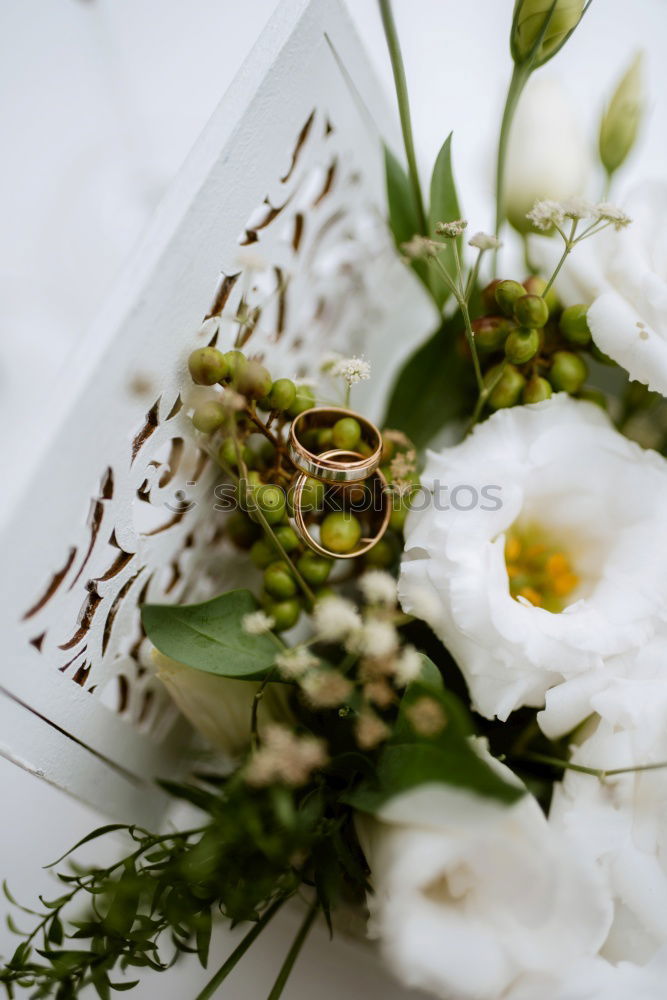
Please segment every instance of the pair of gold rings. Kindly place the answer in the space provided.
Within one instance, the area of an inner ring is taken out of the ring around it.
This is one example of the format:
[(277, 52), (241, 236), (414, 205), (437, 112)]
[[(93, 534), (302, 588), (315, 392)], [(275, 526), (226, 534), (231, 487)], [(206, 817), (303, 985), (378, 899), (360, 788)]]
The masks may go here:
[[(391, 510), (387, 481), (379, 468), (383, 449), (382, 435), (373, 423), (353, 411), (339, 407), (314, 407), (299, 414), (292, 422), (288, 442), (288, 453), (298, 472), (292, 488), (293, 525), (304, 542), (314, 551), (323, 556), (337, 558), (354, 558), (368, 552), (382, 537), (388, 527)], [(356, 512), (360, 504), (367, 530), (353, 551), (345, 553), (333, 552), (325, 547), (313, 536), (304, 511), (303, 494), (309, 479), (315, 479), (326, 485), (335, 509), (352, 508)], [(334, 448), (318, 453), (306, 446), (302, 439), (307, 431), (326, 430), (341, 418), (353, 418), (360, 425), (363, 451)]]

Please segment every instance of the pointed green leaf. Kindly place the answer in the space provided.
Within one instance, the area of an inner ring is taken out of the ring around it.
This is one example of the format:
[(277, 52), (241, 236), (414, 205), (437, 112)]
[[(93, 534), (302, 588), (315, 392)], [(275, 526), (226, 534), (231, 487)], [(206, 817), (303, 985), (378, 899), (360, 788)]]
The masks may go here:
[(274, 638), (269, 635), (250, 635), (245, 632), (242, 624), (244, 616), (256, 610), (256, 601), (248, 590), (234, 590), (201, 604), (177, 606), (171, 605), (144, 605), (142, 612), (143, 624), (149, 638), (158, 650), (171, 658), (192, 668), (230, 678), (255, 680), (266, 674), (273, 665), (277, 649)]
[(80, 847), (85, 844), (116, 830), (128, 830), (127, 824), (115, 823), (117, 824), (108, 824), (94, 830), (79, 841), (74, 845), (60, 857), (50, 864), (44, 867), (51, 868), (58, 864)]
[[(387, 195), (389, 227), (398, 250), (416, 234), (421, 234), (421, 226), (412, 188), (407, 174), (390, 149), (385, 144), (384, 149), (386, 190)], [(432, 276), (429, 271), (429, 265), (422, 261), (413, 261), (410, 265), (430, 293), (433, 294), (431, 286)]]

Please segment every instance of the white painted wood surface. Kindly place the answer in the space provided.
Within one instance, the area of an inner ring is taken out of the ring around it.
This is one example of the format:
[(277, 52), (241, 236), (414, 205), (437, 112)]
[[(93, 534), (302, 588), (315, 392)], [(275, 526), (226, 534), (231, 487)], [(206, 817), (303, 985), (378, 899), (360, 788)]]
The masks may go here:
[[(375, 417), (393, 370), (434, 319), (410, 274), (397, 262), (381, 220), (383, 193), (379, 134), (392, 134), (382, 98), (347, 16), (337, 0), (285, 0), (267, 27), (184, 168), (98, 320), (53, 392), (47, 435), (16, 498), (0, 540), (12, 587), (0, 605), (6, 653), (0, 671), (0, 753), (111, 814), (147, 823), (163, 804), (151, 779), (177, 771), (189, 736), (161, 686), (152, 678), (137, 608), (142, 601), (179, 601), (226, 589), (234, 578), (236, 560), (224, 539), (224, 526), (213, 510), (215, 472), (189, 426), (186, 359), (192, 348), (216, 338), (224, 350), (233, 345), (244, 309), (246, 350), (264, 357), (275, 375), (310, 375), (326, 351), (364, 352), (376, 368), (365, 405)], [(354, 95), (340, 62), (359, 91)]]

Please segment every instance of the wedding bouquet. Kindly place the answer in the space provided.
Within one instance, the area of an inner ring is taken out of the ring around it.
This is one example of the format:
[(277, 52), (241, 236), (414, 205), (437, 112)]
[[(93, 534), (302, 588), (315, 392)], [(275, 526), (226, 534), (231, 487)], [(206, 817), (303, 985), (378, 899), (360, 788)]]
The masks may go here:
[[(531, 110), (531, 76), (565, 45), (590, 7), (581, 0), (516, 0), (510, 35), (513, 70), (498, 143), (495, 231), (472, 233), (458, 205), (449, 136), (436, 160), (427, 203), (418, 176), (403, 67), (389, 0), (379, 0), (396, 84), (407, 166), (385, 149), (389, 225), (398, 251), (439, 309), (440, 326), (397, 375), (381, 431), (354, 407), (354, 385), (373, 376), (365, 358), (322, 357), (319, 385), (279, 378), (243, 349), (249, 317), (239, 315), (236, 343), (223, 343), (218, 330), (190, 356), (191, 385), (184, 388), (196, 435), (221, 468), (215, 507), (249, 583), (196, 605), (143, 607), (157, 674), (210, 749), (193, 758), (189, 780), (161, 782), (167, 792), (193, 809), (193, 822), (162, 833), (114, 823), (93, 831), (81, 844), (124, 830), (129, 851), (111, 866), (59, 868), (60, 896), (42, 901), (20, 943), (0, 974), (9, 995), (70, 998), (91, 984), (102, 999), (135, 986), (137, 970), (168, 971), (179, 954), (194, 951), (206, 967), (214, 917), (249, 926), (245, 937), (197, 997), (211, 998), (281, 907), (304, 905), (303, 922), (268, 998), (278, 1000), (314, 920), (322, 918), (333, 932), (362, 915), (387, 964), (402, 982), (443, 1000), (660, 1000), (667, 969), (667, 563), (661, 546), (667, 538), (667, 186), (644, 185), (620, 208), (608, 201), (617, 174), (635, 143), (643, 108), (641, 62), (634, 59), (604, 111), (599, 129), (600, 201), (585, 200), (584, 172), (547, 99)], [(524, 247), (525, 271), (507, 275), (500, 254), (509, 219)]]

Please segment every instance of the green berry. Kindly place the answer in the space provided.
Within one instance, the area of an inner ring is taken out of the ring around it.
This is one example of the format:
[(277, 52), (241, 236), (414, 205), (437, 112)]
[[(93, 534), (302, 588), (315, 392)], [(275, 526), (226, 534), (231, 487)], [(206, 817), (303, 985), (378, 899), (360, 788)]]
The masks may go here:
[(255, 361), (249, 361), (238, 369), (234, 382), (238, 392), (252, 399), (260, 399), (268, 395), (272, 387), (272, 380), (267, 368)]
[(333, 432), (332, 428), (322, 428), (317, 431), (317, 446), (319, 450), (331, 449), (333, 445)]
[(396, 451), (396, 444), (391, 438), (383, 437), (382, 445), (381, 462), (384, 465), (392, 460)]
[(393, 531), (402, 532), (406, 521), (407, 515), (410, 509), (410, 496), (403, 494), (394, 494), (392, 497), (392, 508), (389, 520), (389, 526)]
[(188, 362), (189, 372), (194, 382), (200, 385), (212, 385), (224, 379), (228, 372), (228, 366), (224, 355), (217, 348), (209, 346), (195, 350), (191, 353)]
[(314, 590), (314, 594), (316, 601), (322, 600), (329, 597), (336, 596), (335, 590), (330, 586), (323, 586)]
[(235, 383), (242, 370), (247, 366), (248, 360), (244, 354), (238, 350), (229, 350), (224, 356), (227, 365), (228, 371), (227, 377), (230, 381)]
[(204, 433), (211, 434), (218, 430), (226, 421), (228, 413), (227, 409), (217, 400), (208, 400), (196, 407), (192, 417), (192, 422), (196, 429)]
[(318, 587), (324, 584), (328, 578), (332, 567), (332, 560), (322, 557), (311, 551), (307, 551), (300, 556), (297, 562), (297, 569), (307, 583), (314, 587)]
[(218, 459), (222, 464), (235, 469), (239, 467), (238, 456), (239, 451), (243, 461), (247, 464), (252, 462), (253, 456), (248, 446), (239, 444), (237, 453), (237, 446), (234, 439), (230, 437), (224, 440), (218, 451)]
[(491, 316), (480, 317), (472, 323), (473, 332), (475, 344), (479, 350), (488, 353), (502, 349), (504, 343), (507, 336), (515, 327), (511, 320), (503, 316)]
[(315, 406), (316, 402), (314, 392), (310, 386), (302, 385), (296, 387), (296, 391), (294, 401), (287, 409), (288, 415), (292, 417), (296, 417), (302, 412)]
[(359, 422), (354, 418), (350, 417), (346, 417), (338, 420), (334, 425), (332, 431), (332, 437), (335, 448), (353, 451), (361, 440), (361, 428)]
[(495, 289), (495, 296), (496, 302), (501, 311), (505, 316), (512, 317), (513, 315), (514, 304), (517, 299), (525, 295), (525, 289), (518, 282), (511, 280), (500, 280)]
[[(285, 514), (286, 508), (285, 492), (279, 487), (274, 485), (263, 485), (254, 490), (250, 506), (259, 508), (268, 524), (273, 525), (281, 521)], [(259, 520), (258, 514), (254, 510), (251, 515), (254, 520)]]
[(540, 345), (540, 339), (538, 331), (535, 329), (520, 328), (511, 332), (508, 336), (505, 343), (505, 354), (507, 358), (512, 364), (523, 365), (532, 359), (538, 352)]
[(265, 570), (263, 580), (264, 587), (268, 594), (279, 600), (283, 600), (293, 597), (297, 592), (297, 584), (287, 564), (281, 561), (270, 564)]
[(564, 338), (574, 345), (581, 346), (585, 346), (591, 341), (591, 332), (588, 324), (587, 317), (588, 307), (584, 305), (574, 305), (565, 309), (560, 318), (560, 330)]
[[(514, 406), (519, 400), (526, 382), (524, 376), (511, 364), (506, 364), (503, 372), (492, 391), (489, 400), (489, 406), (494, 410)], [(496, 371), (492, 369), (488, 376), (496, 377)]]
[(606, 395), (600, 390), (589, 388), (584, 388), (578, 392), (578, 398), (588, 401), (597, 405), (604, 410), (608, 410), (608, 400)]
[(282, 411), (288, 410), (292, 406), (295, 401), (297, 390), (293, 381), (286, 378), (282, 378), (275, 381), (267, 398), (268, 405), (267, 409)]
[(236, 511), (230, 515), (227, 524), (227, 530), (230, 540), (238, 547), (244, 549), (250, 549), (257, 538), (261, 529), (249, 519), (247, 515), (240, 511)]
[(545, 290), (547, 286), (546, 280), (540, 276), (535, 275), (531, 275), (523, 282), (523, 286), (528, 294), (542, 297), (547, 305), (550, 315), (554, 315), (559, 310), (560, 304), (554, 288), (552, 286), (545, 296)]
[(266, 611), (275, 620), (274, 631), (279, 632), (292, 628), (297, 622), (299, 618), (301, 610), (301, 606), (299, 602), (296, 598), (292, 598), (278, 601), (274, 601), (269, 595), (266, 595), (263, 604)]
[(500, 279), (494, 279), (482, 290), (481, 295), (483, 308), (488, 315), (496, 311), (497, 303), (495, 296), (496, 287), (500, 284)]
[(529, 380), (523, 391), (522, 398), (523, 403), (527, 404), (538, 403), (551, 397), (552, 393), (552, 388), (550, 383), (544, 378), (534, 375)]
[(545, 301), (541, 296), (530, 294), (525, 294), (514, 301), (514, 317), (520, 325), (529, 328), (543, 328), (549, 319), (549, 310)]
[(300, 547), (300, 540), (296, 533), (290, 525), (286, 524), (278, 524), (274, 530), (274, 535), (284, 550), (288, 553), (292, 552)]
[(389, 535), (385, 535), (364, 555), (364, 562), (368, 567), (387, 569), (394, 565), (397, 559), (398, 553), (398, 547), (394, 536)]
[(334, 553), (346, 554), (354, 551), (360, 541), (362, 530), (359, 520), (354, 516), (348, 513), (339, 511), (328, 514), (322, 522), (320, 529), (320, 540), (323, 547)]
[(305, 512), (317, 512), (323, 509), (325, 494), (325, 488), (323, 483), (316, 479), (310, 477), (305, 481), (301, 497), (301, 509)]
[(565, 351), (556, 351), (553, 356), (553, 362), (549, 375), (549, 379), (552, 385), (556, 390), (571, 393), (577, 393), (585, 383), (588, 373), (588, 368), (585, 361), (580, 355)]
[(275, 547), (265, 538), (259, 538), (252, 546), (250, 550), (250, 557), (254, 565), (259, 569), (264, 569), (268, 566), (275, 560), (276, 554)]

